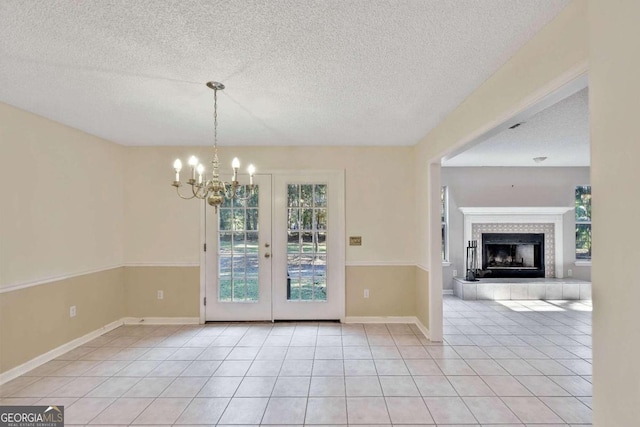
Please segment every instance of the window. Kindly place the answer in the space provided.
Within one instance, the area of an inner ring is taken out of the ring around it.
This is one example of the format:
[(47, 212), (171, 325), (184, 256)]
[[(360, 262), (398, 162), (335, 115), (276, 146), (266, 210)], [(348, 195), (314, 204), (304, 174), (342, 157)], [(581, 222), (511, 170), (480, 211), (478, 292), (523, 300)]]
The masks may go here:
[(441, 223), (442, 245), (441, 251), (442, 253), (442, 261), (447, 263), (449, 259), (448, 236), (448, 190), (446, 186), (441, 186)]
[(288, 184), (288, 217), (287, 232), (288, 236), (287, 249), (287, 299), (302, 301), (326, 301), (327, 297), (326, 292), (327, 278), (326, 274), (327, 254), (327, 184)]
[(591, 260), (592, 243), (591, 238), (591, 186), (577, 186), (575, 192), (575, 208), (576, 230), (576, 260)]

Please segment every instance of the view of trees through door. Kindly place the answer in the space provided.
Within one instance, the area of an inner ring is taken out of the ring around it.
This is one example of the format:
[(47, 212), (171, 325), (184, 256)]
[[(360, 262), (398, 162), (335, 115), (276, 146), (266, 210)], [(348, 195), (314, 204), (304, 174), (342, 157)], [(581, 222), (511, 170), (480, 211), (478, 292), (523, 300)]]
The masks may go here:
[(327, 184), (289, 184), (287, 190), (287, 300), (325, 301), (327, 297), (326, 293), (327, 281), (326, 267), (327, 261)]
[(219, 211), (219, 301), (248, 302), (257, 301), (259, 297), (258, 272), (259, 252), (258, 225), (258, 215), (259, 187), (255, 185), (253, 193), (248, 193), (248, 186), (240, 186), (238, 193), (239, 198), (226, 198)]

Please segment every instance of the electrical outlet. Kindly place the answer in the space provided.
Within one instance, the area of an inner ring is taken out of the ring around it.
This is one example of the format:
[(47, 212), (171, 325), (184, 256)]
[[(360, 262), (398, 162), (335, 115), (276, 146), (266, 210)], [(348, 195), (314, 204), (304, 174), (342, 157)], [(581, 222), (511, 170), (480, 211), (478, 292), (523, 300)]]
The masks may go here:
[(369, 298), (369, 289), (364, 289), (364, 298)]
[(573, 276), (573, 272), (572, 269), (568, 269), (567, 273), (568, 277), (572, 277)]
[(163, 290), (158, 290), (157, 293), (157, 299), (162, 300), (164, 298), (164, 294)]
[(457, 270), (454, 269), (452, 272), (453, 273), (453, 277), (457, 277), (457, 272), (458, 274)]
[(71, 306), (69, 311), (70, 315), (71, 318), (76, 317), (77, 312), (76, 307), (75, 305)]

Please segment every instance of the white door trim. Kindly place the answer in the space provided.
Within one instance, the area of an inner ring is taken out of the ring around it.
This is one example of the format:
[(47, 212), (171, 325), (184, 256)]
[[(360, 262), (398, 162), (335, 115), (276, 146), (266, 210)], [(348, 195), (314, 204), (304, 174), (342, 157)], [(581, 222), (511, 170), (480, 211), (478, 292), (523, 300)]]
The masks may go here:
[(205, 305), (206, 291), (206, 253), (204, 249), (206, 241), (206, 220), (207, 208), (208, 206), (205, 200), (201, 200), (200, 219), (200, 271), (200, 298), (199, 302), (200, 312), (200, 324), (204, 324), (206, 321), (206, 309)]
[(430, 263), (429, 270), (429, 331), (431, 340), (439, 342), (443, 340), (443, 276), (441, 246), (441, 223), (440, 219), (441, 193), (441, 167), (439, 163), (430, 163), (428, 167), (429, 169), (429, 182), (428, 193), (429, 203), (428, 207), (429, 223), (429, 235), (434, 237), (429, 238), (429, 257)]

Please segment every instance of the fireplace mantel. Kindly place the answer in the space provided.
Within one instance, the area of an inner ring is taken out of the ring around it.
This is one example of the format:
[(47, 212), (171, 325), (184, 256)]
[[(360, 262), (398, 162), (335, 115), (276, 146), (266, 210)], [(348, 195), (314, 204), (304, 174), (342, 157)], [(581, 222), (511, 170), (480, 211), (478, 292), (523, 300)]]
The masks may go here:
[(464, 216), (464, 246), (470, 240), (472, 240), (472, 234), (473, 224), (528, 224), (532, 223), (541, 224), (554, 224), (554, 229), (555, 255), (554, 254), (555, 273), (555, 277), (559, 278), (563, 278), (563, 215), (575, 208), (571, 207), (461, 207), (460, 210)]

